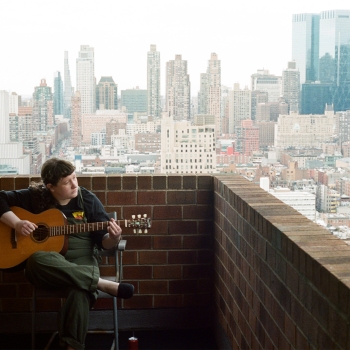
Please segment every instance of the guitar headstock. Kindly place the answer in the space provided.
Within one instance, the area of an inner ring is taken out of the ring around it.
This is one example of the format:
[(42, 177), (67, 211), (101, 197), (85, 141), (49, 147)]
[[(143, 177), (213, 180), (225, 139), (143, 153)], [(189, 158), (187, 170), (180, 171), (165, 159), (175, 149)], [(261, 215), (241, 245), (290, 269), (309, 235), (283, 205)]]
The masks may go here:
[(126, 227), (133, 228), (134, 233), (148, 233), (148, 229), (152, 228), (151, 227), (151, 219), (147, 217), (147, 214), (139, 214), (137, 215), (132, 215), (132, 219), (130, 220), (126, 220)]

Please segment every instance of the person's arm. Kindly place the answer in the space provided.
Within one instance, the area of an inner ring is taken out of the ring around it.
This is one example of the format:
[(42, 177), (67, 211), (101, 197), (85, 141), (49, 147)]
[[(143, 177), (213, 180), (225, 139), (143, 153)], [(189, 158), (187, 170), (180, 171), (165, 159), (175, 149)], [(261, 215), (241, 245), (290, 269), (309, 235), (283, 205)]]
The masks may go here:
[(94, 232), (94, 239), (96, 243), (100, 248), (107, 249), (111, 249), (120, 241), (121, 237), (122, 230), (114, 219), (109, 219), (104, 207), (101, 202), (96, 195), (86, 189), (82, 187), (81, 188), (84, 204), (85, 214), (89, 222), (101, 222), (110, 221), (106, 231), (98, 231)]
[(7, 225), (12, 228), (16, 230), (16, 232), (25, 236), (29, 235), (38, 227), (36, 224), (31, 222), (27, 220), (22, 220), (15, 215), (12, 211), (8, 211), (1, 216), (0, 220)]
[(0, 191), (0, 220), (11, 228), (15, 229), (17, 233), (24, 235), (29, 235), (37, 226), (36, 224), (31, 222), (27, 220), (22, 220), (15, 215), (11, 210), (11, 206), (18, 206), (30, 211), (31, 209), (31, 196), (29, 190), (19, 190), (17, 191)]

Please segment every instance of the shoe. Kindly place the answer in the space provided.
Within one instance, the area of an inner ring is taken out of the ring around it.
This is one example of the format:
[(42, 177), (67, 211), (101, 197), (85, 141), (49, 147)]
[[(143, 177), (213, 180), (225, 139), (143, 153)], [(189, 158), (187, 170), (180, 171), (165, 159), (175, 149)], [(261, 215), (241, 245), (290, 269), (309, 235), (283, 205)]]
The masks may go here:
[(117, 298), (128, 299), (132, 297), (134, 293), (134, 287), (132, 284), (124, 283), (120, 283), (118, 287), (118, 289)]

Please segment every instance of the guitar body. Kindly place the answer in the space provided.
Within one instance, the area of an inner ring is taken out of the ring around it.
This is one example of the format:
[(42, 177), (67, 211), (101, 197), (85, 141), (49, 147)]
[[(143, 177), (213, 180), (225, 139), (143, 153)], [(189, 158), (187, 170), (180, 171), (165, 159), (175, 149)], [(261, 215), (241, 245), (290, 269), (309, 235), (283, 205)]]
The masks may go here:
[(64, 246), (65, 238), (67, 238), (63, 235), (54, 236), (50, 237), (48, 232), (49, 227), (66, 225), (66, 220), (62, 212), (57, 209), (50, 209), (38, 214), (33, 214), (19, 207), (12, 207), (11, 209), (20, 219), (30, 221), (36, 224), (39, 227), (29, 236), (24, 236), (20, 234), (15, 234), (13, 229), (1, 222), (0, 223), (0, 269), (9, 268), (16, 266), (28, 259), (30, 255), (37, 251), (50, 251), (61, 252)]

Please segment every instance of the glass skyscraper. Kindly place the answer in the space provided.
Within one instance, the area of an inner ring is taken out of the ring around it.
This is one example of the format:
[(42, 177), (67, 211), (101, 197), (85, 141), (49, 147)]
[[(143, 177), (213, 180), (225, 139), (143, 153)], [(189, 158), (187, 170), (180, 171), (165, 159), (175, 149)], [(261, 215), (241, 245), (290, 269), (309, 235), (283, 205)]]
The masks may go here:
[(320, 16), (316, 14), (294, 14), (292, 20), (292, 58), (296, 63), (296, 68), (299, 69), (300, 75), (300, 84), (304, 84), (306, 82), (313, 82), (318, 80), (319, 60), (319, 20)]
[[(330, 10), (321, 12), (319, 15), (313, 14), (301, 14), (293, 15), (293, 41), (292, 54), (300, 73), (301, 84), (314, 82), (316, 81), (329, 86), (332, 103), (335, 111), (344, 111), (350, 109), (350, 10)], [(316, 89), (315, 85), (310, 85), (309, 89)], [(320, 106), (315, 106), (314, 110), (319, 110)]]

